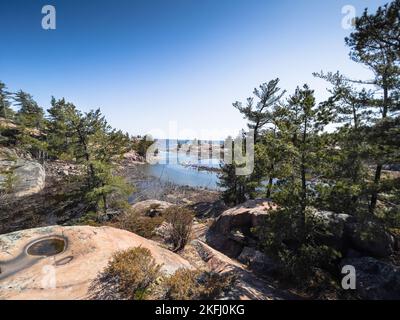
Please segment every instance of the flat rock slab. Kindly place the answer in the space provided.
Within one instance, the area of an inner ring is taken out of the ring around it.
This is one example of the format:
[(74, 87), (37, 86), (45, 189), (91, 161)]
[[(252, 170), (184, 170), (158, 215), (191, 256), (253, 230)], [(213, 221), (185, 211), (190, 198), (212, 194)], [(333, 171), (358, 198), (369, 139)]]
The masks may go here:
[[(24, 230), (7, 234), (0, 236), (0, 299), (87, 299), (90, 295), (90, 286), (99, 273), (104, 270), (113, 253), (117, 251), (139, 246), (149, 249), (157, 263), (162, 265), (162, 271), (170, 275), (180, 268), (193, 268), (189, 262), (176, 254), (160, 247), (156, 243), (124, 230), (107, 227), (74, 226), (70, 227), (53, 226), (48, 227)], [(26, 250), (33, 241), (51, 237), (66, 239), (66, 247), (64, 251), (56, 255), (48, 257), (34, 257), (26, 254)]]

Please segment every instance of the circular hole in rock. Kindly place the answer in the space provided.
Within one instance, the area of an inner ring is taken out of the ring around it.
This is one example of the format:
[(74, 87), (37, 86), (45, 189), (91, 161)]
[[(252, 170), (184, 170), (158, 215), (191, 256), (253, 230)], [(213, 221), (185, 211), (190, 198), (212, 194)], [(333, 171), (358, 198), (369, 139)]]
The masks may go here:
[(64, 251), (66, 245), (65, 240), (58, 238), (48, 238), (50, 239), (46, 239), (40, 240), (34, 243), (27, 248), (27, 253), (28, 255), (37, 256), (51, 256), (55, 255)]

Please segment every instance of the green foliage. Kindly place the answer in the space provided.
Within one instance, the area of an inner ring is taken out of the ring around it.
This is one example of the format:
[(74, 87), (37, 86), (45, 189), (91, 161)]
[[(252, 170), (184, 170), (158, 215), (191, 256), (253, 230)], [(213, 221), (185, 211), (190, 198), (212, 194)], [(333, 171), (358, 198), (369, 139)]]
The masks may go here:
[(4, 83), (0, 81), (0, 117), (2, 117), (6, 119), (13, 119), (15, 115), (15, 114), (14, 110), (10, 107), (11, 105), (10, 101), (11, 95), (11, 93), (7, 91), (7, 87)]
[(19, 109), (17, 114), (17, 118), (20, 124), (24, 126), (29, 128), (42, 129), (44, 125), (44, 112), (42, 108), (38, 106), (38, 105), (33, 99), (31, 95), (21, 90), (14, 94), (15, 95), (14, 99)]
[(149, 136), (144, 136), (144, 137), (134, 140), (133, 144), (133, 148), (140, 156), (145, 157), (146, 157), (146, 153), (148, 149), (154, 142), (154, 140)]
[(104, 213), (109, 206), (108, 201), (109, 196), (114, 195), (124, 196), (126, 199), (133, 191), (133, 187), (126, 183), (124, 179), (121, 177), (114, 175), (113, 170), (113, 166), (107, 162), (95, 161), (91, 161), (88, 165), (94, 173), (90, 175), (90, 187), (86, 195), (87, 200), (92, 203), (97, 207), (103, 208)]
[(236, 102), (232, 105), (239, 110), (239, 112), (243, 114), (244, 118), (249, 121), (248, 127), (254, 131), (255, 141), (257, 141), (261, 130), (269, 123), (271, 122), (271, 109), (275, 107), (280, 101), (285, 92), (286, 91), (280, 92), (282, 90), (278, 87), (279, 79), (275, 79), (263, 84), (258, 88), (254, 89), (254, 96), (258, 99), (257, 103), (254, 103), (254, 98), (247, 98), (247, 105), (243, 106), (241, 102)]
[(43, 160), (47, 151), (47, 143), (42, 135), (41, 135), (36, 132), (32, 132), (28, 127), (20, 126), (20, 133), (16, 137), (18, 142), (17, 144), (19, 148), (28, 152), (33, 155), (36, 159)]
[(48, 110), (50, 115), (49, 126), (52, 130), (48, 137), (49, 145), (49, 149), (54, 156), (65, 158), (74, 159), (85, 166), (86, 170), (86, 178), (87, 184), (84, 191), (86, 192), (86, 200), (95, 209), (101, 208), (105, 214), (110, 205), (109, 197), (115, 197), (111, 199), (113, 206), (122, 204), (117, 199), (123, 197), (126, 199), (131, 192), (133, 192), (133, 188), (120, 177), (115, 174), (116, 168), (114, 162), (122, 157), (122, 155), (130, 148), (130, 141), (129, 136), (110, 127), (99, 109), (83, 114), (76, 109), (74, 105), (67, 103), (64, 99), (56, 101), (53, 97), (52, 102), (52, 107)]
[(49, 155), (53, 157), (65, 160), (74, 160), (76, 156), (78, 137), (76, 131), (73, 130), (73, 125), (79, 116), (78, 112), (74, 105), (65, 101), (65, 99), (57, 100), (52, 96), (51, 104), (51, 108), (47, 110), (49, 115), (48, 118), (48, 130), (47, 134), (48, 148)]
[(263, 225), (254, 230), (260, 240), (260, 246), (268, 254), (274, 256), (281, 265), (281, 276), (295, 282), (300, 285), (304, 285), (314, 277), (316, 270), (320, 268), (334, 271), (334, 262), (341, 257), (340, 253), (334, 248), (321, 244), (320, 235), (325, 236), (335, 232), (331, 227), (315, 217), (308, 209), (306, 213), (305, 231), (306, 236), (304, 239), (303, 225), (299, 223), (298, 212), (292, 209), (279, 209), (266, 217)]
[(236, 172), (237, 167), (236, 164), (220, 164), (221, 171), (219, 175), (219, 180), (218, 185), (223, 189), (223, 193), (222, 197), (225, 203), (229, 205), (236, 205), (242, 203), (246, 201), (247, 187), (246, 188), (247, 181), (247, 177), (237, 175)]
[(260, 166), (258, 161), (256, 161), (261, 159), (255, 159), (256, 170), (251, 174), (246, 176), (241, 174), (239, 176), (239, 171), (247, 165), (242, 160), (235, 158), (235, 153), (242, 152), (243, 154), (246, 152), (245, 147), (245, 143), (240, 144), (240, 140), (245, 141), (246, 133), (242, 132), (241, 137), (239, 135), (233, 142), (231, 137), (227, 138), (224, 144), (224, 149), (225, 159), (232, 159), (231, 163), (220, 162), (220, 167), (219, 180), (218, 185), (223, 191), (222, 197), (225, 203), (229, 205), (236, 205), (244, 202), (249, 198), (254, 198), (257, 194), (256, 189), (259, 185), (262, 177), (259, 170)]
[[(77, 162), (86, 168), (86, 184), (82, 188), (82, 192), (86, 194), (85, 199), (95, 212), (100, 208), (105, 212), (109, 206), (118, 207), (125, 205), (127, 197), (133, 190), (123, 179), (115, 174), (116, 169), (115, 162), (122, 158), (123, 154), (131, 148), (131, 143), (129, 135), (110, 127), (99, 109), (82, 114), (72, 103), (67, 102), (63, 99), (57, 100), (53, 97), (51, 101), (51, 107), (48, 111), (48, 119), (44, 120), (44, 112), (37, 104), (29, 94), (20, 90), (15, 95), (16, 104), (19, 108), (17, 115), (18, 125), (14, 128), (2, 128), (2, 144), (13, 144), (33, 155), (37, 159), (45, 161), (49, 155), (51, 159), (59, 159)], [(0, 91), (2, 104), (8, 103), (8, 94), (4, 91), (5, 87), (1, 82)]]
[(390, 139), (384, 138), (378, 138), (382, 133), (385, 136), (393, 130), (399, 131), (395, 120), (400, 109), (399, 91), (400, 85), (400, 58), (398, 40), (397, 40), (400, 33), (400, 18), (398, 13), (400, 9), (400, 1), (396, 0), (382, 7), (379, 7), (376, 13), (370, 14), (366, 9), (362, 15), (356, 19), (355, 30), (346, 40), (346, 44), (350, 47), (350, 55), (354, 61), (362, 63), (373, 72), (375, 78), (371, 81), (360, 82), (365, 85), (374, 86), (374, 93), (365, 104), (374, 112), (374, 120), (378, 121), (374, 126), (374, 122), (367, 128), (368, 134), (372, 139), (371, 149), (370, 147), (371, 156), (375, 158), (375, 163), (376, 167), (372, 187), (371, 185), (370, 212), (375, 213), (379, 198), (383, 164), (387, 164), (389, 159), (398, 158), (394, 161), (399, 161), (398, 156), (398, 146), (393, 146)]

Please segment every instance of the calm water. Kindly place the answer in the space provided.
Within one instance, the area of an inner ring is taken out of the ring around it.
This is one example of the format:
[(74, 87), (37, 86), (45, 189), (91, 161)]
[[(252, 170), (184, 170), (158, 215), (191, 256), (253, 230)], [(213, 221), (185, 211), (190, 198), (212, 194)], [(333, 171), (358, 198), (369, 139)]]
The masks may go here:
[[(185, 185), (193, 187), (198, 187), (212, 189), (218, 189), (218, 176), (216, 172), (212, 172), (201, 170), (186, 166), (192, 164), (196, 164), (209, 167), (219, 167), (219, 159), (202, 159), (200, 160), (196, 157), (192, 155), (184, 153), (176, 153), (176, 151), (160, 150), (158, 155), (162, 161), (158, 164), (151, 165), (150, 163), (143, 166), (145, 174), (158, 178), (163, 182), (168, 182), (180, 185)], [(172, 149), (171, 144), (170, 147)]]

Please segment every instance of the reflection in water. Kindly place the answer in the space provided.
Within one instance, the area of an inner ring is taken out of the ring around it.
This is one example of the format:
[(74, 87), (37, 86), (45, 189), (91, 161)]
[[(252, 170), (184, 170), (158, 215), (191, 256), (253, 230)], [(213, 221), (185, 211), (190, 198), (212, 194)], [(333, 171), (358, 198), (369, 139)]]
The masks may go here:
[(4, 261), (0, 260), (0, 280), (5, 279), (37, 263), (42, 259), (47, 257), (56, 255), (64, 251), (67, 245), (67, 239), (61, 236), (52, 236), (35, 240), (27, 244), (21, 251), (18, 255), (10, 260)]
[(163, 182), (169, 182), (180, 185), (185, 185), (193, 187), (198, 187), (212, 189), (218, 189), (218, 176), (216, 172), (204, 171), (189, 167), (190, 164), (198, 164), (207, 167), (219, 167), (219, 159), (202, 159), (200, 160), (190, 155), (182, 153), (178, 155), (174, 152), (160, 151), (159, 156), (163, 161), (159, 164), (152, 165), (148, 164), (144, 165), (144, 174), (158, 178)]
[(34, 243), (30, 246), (28, 247), (27, 252), (28, 255), (39, 256), (51, 256), (55, 255), (64, 251), (65, 247), (65, 241), (62, 239), (55, 238), (51, 238), (49, 239), (45, 239), (38, 241)]

